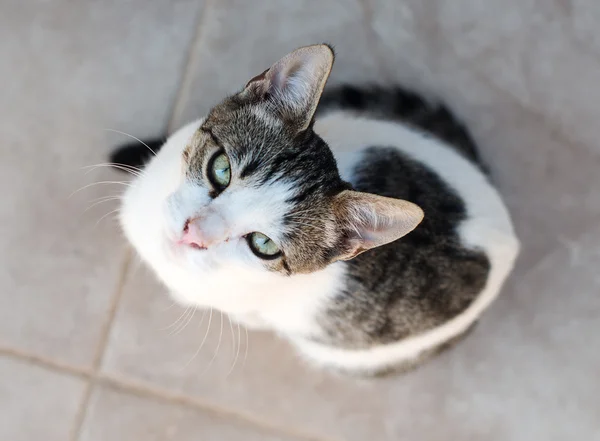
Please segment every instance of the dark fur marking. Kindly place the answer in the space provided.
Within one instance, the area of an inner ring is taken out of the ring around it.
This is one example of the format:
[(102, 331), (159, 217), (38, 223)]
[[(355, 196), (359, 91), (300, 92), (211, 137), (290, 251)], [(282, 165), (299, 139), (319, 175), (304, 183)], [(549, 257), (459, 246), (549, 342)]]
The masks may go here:
[(348, 110), (371, 115), (377, 118), (395, 120), (414, 127), (434, 136), (446, 142), (454, 149), (485, 171), (485, 167), (482, 162), (476, 148), (475, 144), (466, 128), (443, 104), (429, 102), (418, 95), (399, 86), (393, 87), (367, 86), (359, 87), (344, 85), (325, 90), (321, 99), (318, 111), (318, 116), (332, 110)]
[(142, 168), (153, 155), (152, 150), (157, 154), (165, 142), (165, 138), (156, 138), (143, 141), (148, 147), (139, 142), (127, 143), (115, 149), (110, 156), (110, 162), (115, 164), (126, 165), (138, 168)]
[(285, 258), (286, 257), (283, 257), (281, 262), (283, 267), (285, 271), (288, 276), (292, 274), (291, 270)]
[(263, 163), (264, 161), (259, 160), (258, 158), (253, 158), (245, 164), (239, 173), (240, 178), (244, 179), (250, 176), (256, 172)]
[(423, 208), (425, 215), (423, 222), (410, 234), (392, 243), (366, 252), (348, 262), (348, 286), (339, 294), (321, 322), (328, 334), (329, 344), (351, 348), (356, 348), (392, 342), (426, 331), (440, 325), (464, 311), (479, 294), (485, 285), (490, 267), (486, 254), (463, 247), (456, 229), (466, 217), (464, 204), (458, 195), (431, 170), (392, 147), (370, 147), (356, 166), (352, 182), (357, 190), (392, 197), (410, 200)]

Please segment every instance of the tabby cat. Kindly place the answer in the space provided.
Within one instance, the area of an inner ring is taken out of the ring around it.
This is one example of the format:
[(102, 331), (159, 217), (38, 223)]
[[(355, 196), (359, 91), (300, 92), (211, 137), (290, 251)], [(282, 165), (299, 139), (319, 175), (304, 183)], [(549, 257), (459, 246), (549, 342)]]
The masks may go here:
[(142, 175), (136, 178), (122, 199), (121, 222), (127, 238), (180, 304), (216, 308), (248, 327), (270, 328), (291, 341), (303, 355), (317, 364), (350, 373), (371, 375), (414, 366), (466, 333), (498, 294), (515, 261), (519, 247), (507, 209), (488, 178), (469, 134), (447, 109), (400, 88), (338, 86), (323, 94), (334, 60), (333, 48), (323, 44), (298, 48), (249, 81), (242, 90), (224, 99), (203, 118), (184, 127), (165, 140), (149, 144), (158, 155), (147, 157), (144, 145), (126, 145), (113, 154), (114, 161), (131, 165), (146, 163)]

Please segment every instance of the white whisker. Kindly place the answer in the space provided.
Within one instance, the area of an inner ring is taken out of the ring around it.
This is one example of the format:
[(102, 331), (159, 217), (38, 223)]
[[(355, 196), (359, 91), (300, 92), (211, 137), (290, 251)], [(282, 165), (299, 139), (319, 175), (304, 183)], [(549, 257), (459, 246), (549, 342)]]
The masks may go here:
[(220, 348), (223, 332), (223, 313), (219, 310), (220, 316), (220, 331), (218, 343), (212, 358), (211, 359), (208, 364), (205, 368), (200, 375), (202, 375), (208, 371), (216, 358), (218, 354), (218, 352)]
[(192, 307), (192, 311), (185, 322), (181, 327), (171, 334), (172, 335), (176, 335), (182, 332), (189, 324), (192, 320), (195, 314), (196, 310), (196, 308), (194, 307)]
[(129, 137), (135, 140), (136, 140), (146, 147), (146, 148), (156, 156), (156, 152), (145, 143), (138, 138), (128, 133), (113, 129), (104, 129), (104, 130), (121, 134)]
[(130, 187), (134, 186), (130, 183), (121, 181), (98, 181), (100, 182), (96, 182), (88, 184), (82, 187), (70, 194), (68, 198), (70, 198), (76, 194), (77, 193), (90, 187), (95, 185), (108, 184), (115, 184), (124, 185)]
[(95, 227), (97, 227), (103, 219), (104, 219), (110, 215), (114, 213), (116, 213), (120, 211), (120, 207), (109, 212), (104, 215), (96, 222)]
[(177, 302), (176, 301), (172, 301), (170, 306), (167, 307), (162, 310), (164, 312), (165, 312), (170, 309), (176, 305), (177, 305)]
[(136, 167), (132, 165), (120, 163), (114, 163), (110, 162), (112, 163), (101, 163), (85, 166), (81, 168), (84, 169), (93, 169), (99, 167), (111, 167), (118, 166), (127, 168), (141, 173), (144, 171), (140, 168)]
[(246, 363), (248, 355), (249, 341), (249, 334), (247, 329), (244, 325), (243, 330), (244, 328), (246, 338), (245, 339), (245, 352), (241, 368), (243, 369)]
[(82, 167), (88, 169), (86, 173), (87, 174), (96, 169), (102, 167), (108, 167), (118, 169), (126, 172), (130, 174), (138, 177), (142, 175), (142, 171), (134, 167), (123, 164), (109, 163), (104, 164), (98, 164), (90, 166)]
[(235, 366), (237, 359), (235, 355), (236, 351), (236, 346), (238, 347), (237, 351), (239, 354), (239, 344), (236, 344), (236, 340), (235, 336), (232, 322), (230, 317), (228, 316), (227, 316), (229, 321), (231, 334), (232, 338), (232, 355), (234, 355), (233, 362), (229, 370), (226, 375), (226, 378), (231, 374)]
[[(179, 371), (183, 371), (196, 357), (200, 352), (208, 337), (212, 320), (212, 316), (213, 310), (211, 306), (210, 310), (209, 319), (206, 331), (204, 336), (199, 346), (196, 350), (192, 356), (184, 365)], [(206, 310), (204, 310), (200, 325), (203, 323)]]
[(234, 367), (235, 367), (239, 358), (241, 343), (242, 345), (241, 338), (241, 326), (238, 321), (237, 326), (237, 338), (238, 342), (237, 349), (234, 361)]
[(159, 330), (164, 331), (165, 331), (172, 328), (173, 327), (183, 319), (187, 314), (191, 306), (187, 306), (183, 313), (180, 316), (177, 320), (168, 326)]
[(100, 204), (114, 200), (121, 200), (121, 197), (115, 196), (106, 196), (88, 206), (83, 212), (84, 213), (88, 211), (94, 207)]

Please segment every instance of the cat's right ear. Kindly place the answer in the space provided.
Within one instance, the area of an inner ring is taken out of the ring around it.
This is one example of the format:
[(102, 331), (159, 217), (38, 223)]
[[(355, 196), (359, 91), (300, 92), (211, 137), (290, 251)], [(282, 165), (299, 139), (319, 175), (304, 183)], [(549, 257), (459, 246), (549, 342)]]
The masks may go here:
[(291, 124), (299, 131), (305, 130), (310, 124), (334, 62), (334, 53), (331, 47), (325, 44), (320, 44), (300, 48), (285, 56), (268, 69), (250, 80), (242, 93), (248, 93), (257, 95), (262, 99), (268, 100), (277, 114), (289, 124)]
[(407, 234), (419, 225), (424, 216), (422, 209), (413, 203), (403, 200), (349, 190), (345, 190), (333, 198), (333, 208), (339, 228), (342, 233), (336, 252), (335, 260), (348, 260), (367, 250), (387, 244), (396, 240)]

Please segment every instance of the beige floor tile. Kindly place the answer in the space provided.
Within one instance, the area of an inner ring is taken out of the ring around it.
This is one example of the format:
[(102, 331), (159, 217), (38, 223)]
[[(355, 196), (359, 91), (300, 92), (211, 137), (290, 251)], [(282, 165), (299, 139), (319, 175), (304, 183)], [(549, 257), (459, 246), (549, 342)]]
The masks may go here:
[(144, 380), (178, 392), (195, 396), (206, 402), (282, 426), (289, 426), (302, 434), (349, 440), (376, 439), (380, 440), (425, 439), (433, 441), (450, 439), (523, 440), (539, 439), (562, 440), (568, 433), (576, 431), (588, 440), (597, 428), (598, 388), (589, 382), (600, 365), (597, 353), (585, 349), (596, 344), (595, 323), (600, 312), (597, 295), (599, 281), (593, 269), (599, 265), (600, 234), (587, 236), (560, 249), (529, 274), (512, 283), (471, 336), (459, 346), (412, 373), (403, 376), (373, 380), (361, 380), (319, 371), (302, 363), (286, 343), (267, 333), (250, 333), (248, 341), (243, 330), (238, 339), (237, 326), (231, 329), (227, 318), (221, 323), (220, 314), (214, 313), (207, 333), (208, 315), (200, 326), (200, 312), (178, 333), (171, 335), (164, 328), (179, 318), (185, 310), (175, 306), (145, 271), (141, 269), (128, 283), (125, 298), (114, 328), (104, 368), (107, 373)]
[(81, 379), (43, 369), (43, 368), (4, 356), (0, 356), (0, 410), (0, 439), (8, 441), (62, 441), (67, 440), (72, 429), (79, 406), (83, 399), (84, 383)]
[(287, 53), (297, 47), (326, 41), (334, 45), (337, 52), (336, 60), (330, 81), (335, 82), (354, 80), (378, 79), (381, 75), (376, 54), (370, 50), (362, 7), (359, 0), (296, 0), (256, 2), (241, 0), (222, 0), (211, 2), (202, 20), (198, 46), (195, 50), (184, 98), (177, 113), (175, 128), (189, 121), (204, 115), (214, 105), (226, 96), (242, 88), (249, 79), (261, 72)]
[[(594, 1), (580, 1), (572, 9), (563, 7), (569, 2), (539, 2), (535, 0), (484, 1), (439, 2), (438, 23), (440, 29), (439, 34), (451, 49), (452, 53), (486, 76), (493, 83), (510, 93), (527, 107), (543, 116), (563, 132), (566, 137), (574, 142), (580, 142), (597, 155), (600, 150), (596, 144), (600, 134), (597, 123), (600, 89), (595, 85), (600, 74), (600, 56), (579, 43), (571, 21), (575, 20), (575, 29), (589, 28), (589, 22), (595, 21), (597, 5)], [(586, 17), (582, 22), (578, 17)]]
[(425, 2), (417, 0), (405, 0), (396, 2), (385, 0), (365, 0), (369, 11), (369, 26), (375, 42), (374, 47), (379, 54), (388, 83), (398, 83), (435, 97), (435, 85), (438, 72), (438, 68), (435, 62), (438, 55), (436, 51), (437, 45), (437, 34), (433, 19), (435, 15), (435, 2)]
[(171, 2), (143, 1), (136, 2), (11, 2), (3, 7), (0, 16), (0, 76), (6, 85), (0, 89), (0, 184), (4, 190), (0, 212), (0, 285), (0, 344), (15, 347), (80, 364), (91, 363), (110, 299), (115, 290), (123, 253), (122, 238), (108, 218), (96, 225), (98, 218), (116, 207), (103, 203), (86, 212), (86, 207), (98, 198), (119, 193), (121, 185), (97, 185), (69, 197), (72, 192), (89, 183), (123, 178), (102, 168), (86, 174), (82, 167), (106, 161), (109, 148), (130, 138), (103, 130), (107, 128), (126, 131), (141, 136), (160, 133), (166, 127), (190, 41), (195, 30), (195, 17), (202, 3), (192, 0)]
[(140, 397), (107, 387), (98, 387), (93, 394), (79, 441), (161, 441), (166, 440), (189, 441), (291, 441), (296, 438), (266, 431), (239, 420), (166, 402), (150, 397)]
[(600, 25), (600, 4), (592, 0), (573, 0), (566, 2), (558, 2), (563, 8), (564, 15), (571, 18), (574, 34), (581, 44), (589, 48), (596, 56), (600, 56), (600, 36), (598, 33), (598, 28)]
[(559, 31), (565, 22), (554, 6), (554, 2), (538, 2), (532, 0), (484, 1), (486, 0), (466, 1), (459, 0), (454, 2), (438, 2), (437, 14), (430, 16), (438, 28), (437, 38), (443, 37), (458, 58), (464, 60), (473, 60), (476, 67), (490, 76), (492, 80), (503, 86), (515, 94), (525, 103), (531, 103), (530, 87), (522, 69), (523, 51), (519, 50), (517, 39), (530, 39), (526, 26), (546, 26)]

